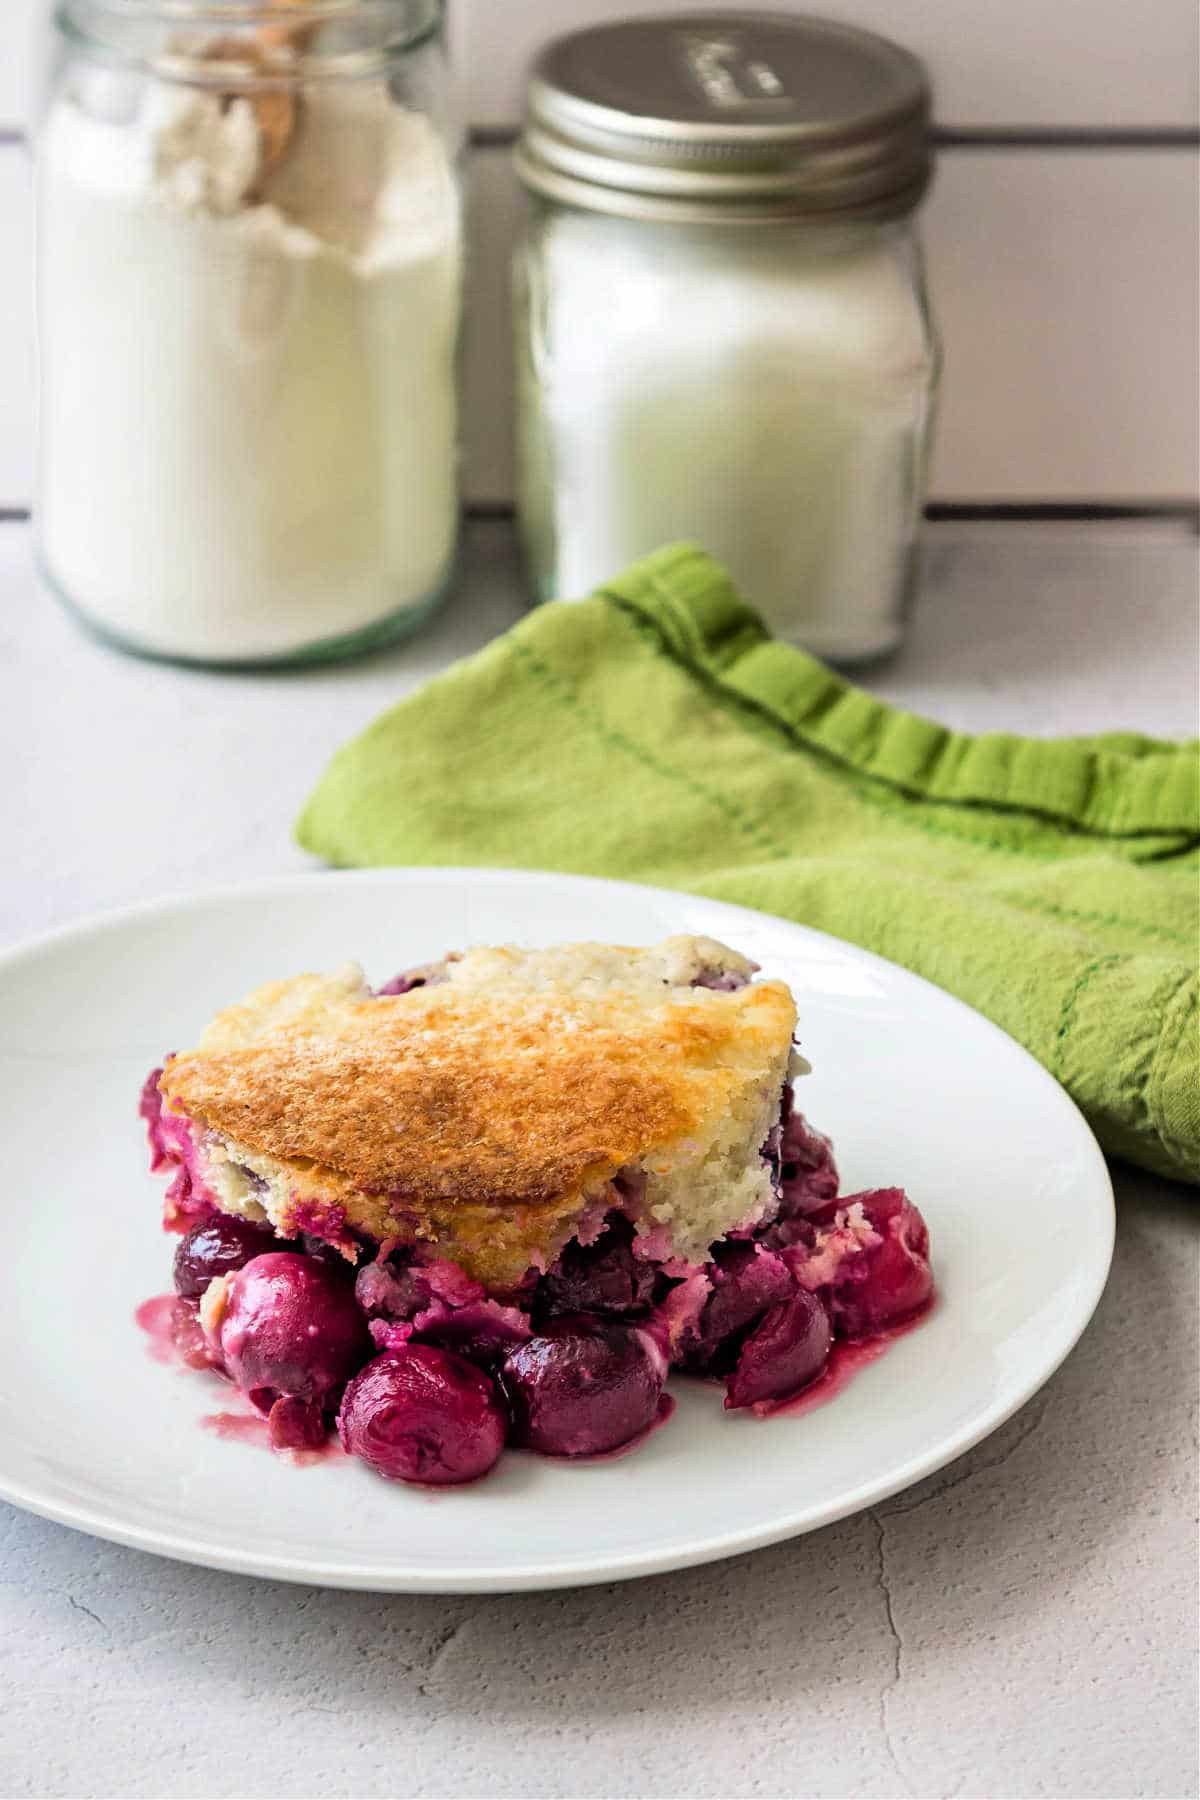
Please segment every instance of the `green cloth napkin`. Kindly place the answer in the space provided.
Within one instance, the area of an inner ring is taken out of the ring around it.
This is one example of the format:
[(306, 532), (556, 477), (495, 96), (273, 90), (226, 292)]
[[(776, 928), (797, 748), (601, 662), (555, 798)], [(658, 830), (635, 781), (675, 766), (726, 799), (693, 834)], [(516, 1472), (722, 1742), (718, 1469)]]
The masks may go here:
[(635, 879), (749, 905), (821, 928), (901, 963), (970, 1003), (1023, 1043), (1071, 1091), (1106, 1149), (1165, 1174), (1200, 1182), (1197, 961), (1200, 938), (1200, 758), (1196, 750), (1126, 733), (1042, 742), (1003, 734), (965, 735), (884, 705), (800, 651), (773, 640), (718, 566), (691, 546), (674, 546), (640, 562), (588, 601), (550, 604), (386, 714), (335, 756), (297, 825), (299, 843), (336, 865), (455, 864), (534, 867)]

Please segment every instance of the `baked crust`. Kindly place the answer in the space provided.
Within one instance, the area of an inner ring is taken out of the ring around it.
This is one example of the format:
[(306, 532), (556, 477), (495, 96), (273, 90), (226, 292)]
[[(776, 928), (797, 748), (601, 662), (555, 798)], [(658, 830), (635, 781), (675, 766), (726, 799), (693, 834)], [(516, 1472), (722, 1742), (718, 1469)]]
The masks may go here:
[(395, 1236), (432, 1241), (490, 1285), (512, 1281), (554, 1256), (613, 1177), (634, 1165), (662, 1184), (704, 1164), (740, 1128), (742, 1157), (755, 1157), (786, 1070), (796, 1018), (787, 986), (771, 981), (724, 992), (687, 985), (698, 967), (748, 969), (743, 959), (706, 939), (674, 939), (652, 951), (562, 945), (552, 952), (472, 951), (448, 966), (446, 982), (395, 996), (373, 996), (356, 968), (267, 985), (214, 1019), (196, 1050), (170, 1058), (159, 1081), (165, 1104), (223, 1139), (225, 1155), (262, 1176), (284, 1177), (291, 1208), (276, 1226), (285, 1230), (314, 1205), (339, 1209), (346, 1225), (380, 1239)]

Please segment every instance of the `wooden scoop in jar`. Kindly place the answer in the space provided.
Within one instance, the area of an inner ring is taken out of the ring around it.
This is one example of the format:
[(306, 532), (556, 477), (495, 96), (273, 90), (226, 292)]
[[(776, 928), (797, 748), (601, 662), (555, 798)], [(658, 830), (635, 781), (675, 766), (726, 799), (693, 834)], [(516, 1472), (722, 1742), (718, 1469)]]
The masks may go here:
[[(205, 59), (242, 64), (253, 77), (283, 71), (290, 53), (305, 51), (319, 30), (315, 21), (288, 20), (281, 16), (279, 24), (263, 22), (254, 33), (244, 37), (215, 38), (205, 49)], [(255, 191), (260, 191), (262, 180), (282, 161), (295, 135), (302, 103), (298, 95), (281, 86), (247, 95), (259, 132), (262, 160)], [(283, 15), (305, 6), (308, 0), (267, 0), (267, 11)], [(223, 97), (226, 105), (239, 96), (232, 90)]]

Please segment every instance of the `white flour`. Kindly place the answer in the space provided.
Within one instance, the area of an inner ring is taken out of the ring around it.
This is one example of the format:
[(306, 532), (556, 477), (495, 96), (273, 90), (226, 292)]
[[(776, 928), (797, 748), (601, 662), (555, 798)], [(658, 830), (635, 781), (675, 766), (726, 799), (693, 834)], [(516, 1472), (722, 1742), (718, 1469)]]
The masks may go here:
[(277, 656), (366, 626), (432, 595), (447, 572), (457, 526), (455, 355), (459, 311), (460, 227), (452, 170), (429, 123), (395, 106), (377, 83), (311, 86), (287, 155), (264, 175), (255, 120), (245, 100), (224, 106), (213, 93), (96, 79), (54, 103), (39, 154), (40, 407), (38, 512), (41, 552), (51, 578), (87, 616), (151, 650), (198, 658), (238, 660)]

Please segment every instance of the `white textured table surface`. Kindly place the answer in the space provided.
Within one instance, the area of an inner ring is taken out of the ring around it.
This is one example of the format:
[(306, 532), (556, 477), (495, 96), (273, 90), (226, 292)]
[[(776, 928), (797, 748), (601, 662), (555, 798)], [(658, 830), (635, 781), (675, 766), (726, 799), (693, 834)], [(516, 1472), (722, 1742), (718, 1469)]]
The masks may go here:
[[(273, 1585), (155, 1560), (0, 1507), (0, 1794), (46, 1796), (633, 1796), (1193, 1796), (1197, 1787), (1196, 1302), (1198, 1197), (1150, 1178), (1118, 1170), (1119, 1230), (1113, 1277), (1095, 1322), (1066, 1366), (1020, 1415), (958, 1464), (871, 1513), (745, 1559), (628, 1585), (518, 1598), (392, 1598)], [(133, 897), (308, 866), (287, 826), (332, 749), (387, 703), (515, 619), (519, 607), (506, 528), (475, 525), (460, 593), (425, 637), (369, 663), (296, 676), (212, 676), (129, 662), (83, 639), (36, 587), (25, 524), (0, 524), (1, 942)], [(955, 527), (932, 532), (924, 596), (909, 651), (869, 684), (888, 697), (965, 727), (1067, 732), (1126, 727), (1173, 735), (1197, 730), (1196, 544), (1176, 529)]]

